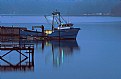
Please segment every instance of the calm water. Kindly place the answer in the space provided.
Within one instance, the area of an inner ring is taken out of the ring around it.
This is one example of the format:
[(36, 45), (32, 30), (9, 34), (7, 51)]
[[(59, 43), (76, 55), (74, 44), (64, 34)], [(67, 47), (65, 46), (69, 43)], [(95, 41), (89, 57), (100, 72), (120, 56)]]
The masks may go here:
[[(14, 71), (6, 70), (0, 71), (0, 79), (121, 79), (121, 22), (120, 17), (109, 18), (108, 20), (104, 19), (108, 17), (100, 17), (101, 19), (98, 18), (98, 21), (96, 21), (96, 17), (93, 17), (93, 22), (86, 21), (75, 21), (75, 25), (76, 27), (80, 27), (81, 29), (78, 34), (77, 39), (76, 41), (49, 41), (41, 42), (43, 41), (35, 42), (31, 42), (31, 44), (34, 44), (34, 49), (35, 47), (34, 54), (34, 69), (29, 69), (25, 71), (19, 70)], [(5, 58), (6, 60), (12, 62), (10, 63), (16, 64), (19, 60), (19, 55), (14, 53), (16, 52), (14, 51), (13, 50), (14, 54), (12, 53), (6, 56)], [(11, 26), (12, 25), (19, 25), (28, 27), (30, 30), (32, 25), (41, 25), (41, 23), (1, 23), (1, 25)], [(0, 60), (0, 64), (2, 65), (6, 65), (5, 61)], [(24, 64), (28, 61), (26, 60), (21, 64)], [(2, 54), (2, 52), (4, 53), (6, 51), (1, 51)], [(89, 17), (85, 17), (89, 19), (91, 18)]]

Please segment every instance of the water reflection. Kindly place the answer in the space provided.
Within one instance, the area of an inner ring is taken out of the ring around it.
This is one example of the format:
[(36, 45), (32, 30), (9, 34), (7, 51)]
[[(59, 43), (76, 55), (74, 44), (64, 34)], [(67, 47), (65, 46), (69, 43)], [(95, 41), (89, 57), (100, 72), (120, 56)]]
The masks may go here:
[(1, 42), (0, 45), (0, 71), (25, 71), (32, 70), (33, 72), (34, 68), (34, 49), (32, 44), (15, 44), (18, 42), (15, 42), (11, 44), (11, 42)]
[[(29, 70), (34, 71), (34, 61), (37, 61), (35, 60), (34, 59), (34, 54), (37, 54), (39, 52), (41, 53), (41, 51), (37, 51), (39, 50), (37, 49), (41, 50), (40, 49), (42, 50), (42, 53), (41, 56), (42, 54), (44, 55), (44, 59), (42, 59), (46, 62), (47, 62), (51, 63), (54, 67), (58, 67), (63, 64), (67, 57), (68, 57), (74, 54), (75, 51), (80, 51), (80, 49), (78, 45), (76, 40), (53, 40), (47, 41), (49, 40), (38, 41), (24, 40), (20, 40), (18, 41), (12, 41), (6, 42), (1, 41), (0, 44), (0, 71), (31, 71)], [(31, 49), (29, 49), (31, 45), (33, 45), (35, 50)], [(8, 56), (12, 57), (12, 62), (8, 59), (11, 59), (6, 57)], [(11, 55), (12, 52), (15, 55)], [(38, 63), (35, 63), (35, 65), (38, 65)], [(17, 51), (18, 55), (15, 54)], [(38, 46), (41, 46), (41, 48), (40, 47)], [(48, 51), (50, 52), (47, 52)]]
[[(58, 66), (59, 66), (64, 63), (64, 59), (68, 56), (72, 55), (74, 52), (75, 51), (77, 50), (78, 52), (80, 49), (78, 45), (76, 40), (54, 40), (52, 41), (48, 41), (44, 44), (47, 46), (51, 46), (51, 54), (50, 58), (52, 59), (53, 65), (57, 67)], [(48, 56), (49, 55), (46, 55), (46, 59)], [(48, 54), (50, 54), (49, 52)]]
[(34, 41), (23, 40), (19, 42), (22, 44), (30, 44), (30, 43), (34, 44), (35, 50), (35, 54), (39, 52), (43, 54), (40, 55), (44, 55), (44, 59), (42, 59), (46, 62), (44, 63), (48, 63), (53, 64), (54, 67), (57, 67), (64, 63), (64, 62), (66, 59), (68, 57), (74, 54), (75, 52), (76, 54), (78, 50), (79, 53), (80, 49), (80, 46), (79, 48), (78, 44), (76, 40), (48, 40)]

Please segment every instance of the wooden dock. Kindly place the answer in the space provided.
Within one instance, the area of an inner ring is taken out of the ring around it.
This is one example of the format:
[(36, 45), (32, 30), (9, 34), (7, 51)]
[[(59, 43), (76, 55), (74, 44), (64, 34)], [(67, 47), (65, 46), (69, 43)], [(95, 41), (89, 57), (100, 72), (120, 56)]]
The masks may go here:
[[(23, 71), (34, 70), (34, 45), (32, 44), (0, 44), (0, 50), (4, 51), (6, 53), (1, 56), (0, 57), (0, 61), (2, 61), (6, 63), (7, 64), (0, 64), (0, 71)], [(4, 57), (12, 52), (13, 51), (15, 51), (20, 54), (19, 57), (20, 62), (19, 60), (19, 62), (16, 63), (18, 64), (14, 64), (5, 59)], [(27, 52), (25, 52), (26, 49)], [(21, 58), (24, 57), (23, 59)], [(24, 62), (27, 61), (26, 63)]]

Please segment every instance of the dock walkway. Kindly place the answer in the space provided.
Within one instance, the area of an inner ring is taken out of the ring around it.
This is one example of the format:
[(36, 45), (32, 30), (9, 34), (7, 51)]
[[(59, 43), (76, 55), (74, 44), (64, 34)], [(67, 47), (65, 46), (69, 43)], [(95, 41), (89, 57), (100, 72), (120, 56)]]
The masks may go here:
[[(5, 54), (0, 54), (0, 61), (2, 61), (6, 63), (7, 64), (1, 64), (0, 62), (0, 71), (17, 71), (17, 70), (21, 71), (34, 70), (34, 45), (32, 44), (0, 44), (0, 50), (5, 52), (3, 53)], [(5, 58), (5, 56), (11, 53), (13, 51), (17, 51), (15, 52), (19, 53), (19, 59), (20, 61), (16, 63), (18, 64), (13, 64), (11, 61), (10, 63), (8, 59), (7, 61)], [(0, 53), (2, 53), (1, 51)]]

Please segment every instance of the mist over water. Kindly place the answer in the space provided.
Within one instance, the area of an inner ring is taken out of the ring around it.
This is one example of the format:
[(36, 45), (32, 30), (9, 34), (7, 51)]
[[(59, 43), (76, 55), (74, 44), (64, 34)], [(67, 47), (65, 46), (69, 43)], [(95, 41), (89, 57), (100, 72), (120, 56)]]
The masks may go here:
[[(0, 16), (0, 22), (3, 23), (49, 23), (47, 22), (48, 20), (50, 24), (52, 21), (52, 17), (51, 16), (47, 16), (47, 20), (44, 16)], [(117, 17), (105, 16), (101, 17), (103, 16), (66, 16), (64, 17), (63, 17), (66, 21), (75, 23), (88, 22), (121, 22), (121, 17)]]
[[(121, 7), (121, 1), (119, 0), (0, 0), (0, 26), (17, 27), (27, 27), (27, 29), (32, 30), (32, 26), (39, 26), (44, 25), (45, 29), (46, 30), (51, 29), (52, 17), (50, 16), (51, 12), (55, 11), (56, 9), (61, 12), (63, 13), (61, 14), (66, 16), (62, 17), (68, 22), (74, 24), (74, 27), (77, 27), (81, 29), (78, 34), (76, 40), (54, 40), (34, 41), (29, 41), (25, 40), (13, 41), (6, 42), (0, 41), (0, 48), (4, 45), (11, 46), (7, 44), (16, 44), (21, 46), (24, 44), (30, 44), (34, 45), (34, 50), (34, 54), (29, 54), (28, 52), (32, 53), (33, 51), (27, 50), (0, 50), (0, 79), (121, 79), (121, 16)], [(9, 39), (10, 36), (8, 38), (0, 36), (0, 39)], [(37, 28), (36, 31), (43, 31), (39, 28)], [(43, 16), (47, 14), (46, 18)], [(81, 15), (86, 15), (84, 16)], [(94, 15), (92, 16), (89, 15)], [(118, 16), (116, 17), (113, 16)]]
[[(34, 46), (34, 70), (20, 71), (0, 71), (0, 78), (3, 79), (9, 79), (7, 78), (14, 79), (35, 79), (33, 78), (40, 79), (121, 79), (121, 74), (120, 76), (121, 70), (121, 34), (121, 18), (119, 17), (109, 17), (89, 16), (91, 17), (85, 16), (68, 16), (63, 17), (74, 24), (74, 27), (78, 27), (81, 29), (78, 34), (76, 41), (60, 41), (62, 42), (56, 41), (50, 41), (44, 42), (44, 47), (42, 47), (42, 41), (39, 42), (35, 41), (30, 43), (35, 45)], [(42, 16), (0, 16), (1, 20), (0, 26), (19, 26), (26, 27), (31, 30), (31, 26), (46, 24), (45, 29), (46, 28), (50, 29), (51, 27)], [(11, 62), (15, 64), (18, 60), (19, 56), (16, 52), (14, 55), (15, 51), (8, 55), (7, 54), (6, 59), (11, 61)], [(0, 65), (5, 64), (4, 62), (0, 60)], [(50, 21), (51, 23), (51, 19), (52, 18), (48, 17)], [(24, 43), (26, 42), (22, 42), (20, 43)], [(26, 60), (25, 62), (22, 63), (26, 63)], [(4, 42), (1, 43), (4, 44)], [(3, 52), (4, 51), (0, 51), (1, 52)], [(15, 59), (13, 58), (16, 57)]]

